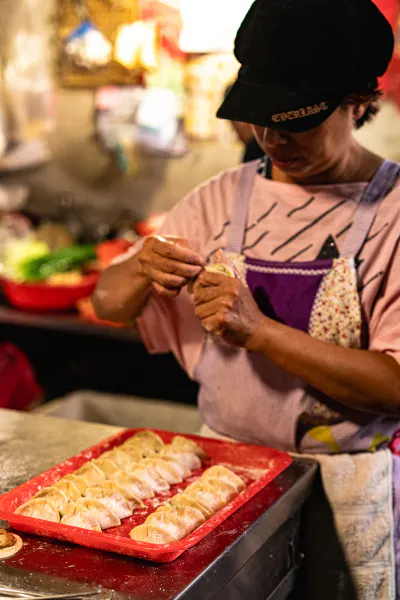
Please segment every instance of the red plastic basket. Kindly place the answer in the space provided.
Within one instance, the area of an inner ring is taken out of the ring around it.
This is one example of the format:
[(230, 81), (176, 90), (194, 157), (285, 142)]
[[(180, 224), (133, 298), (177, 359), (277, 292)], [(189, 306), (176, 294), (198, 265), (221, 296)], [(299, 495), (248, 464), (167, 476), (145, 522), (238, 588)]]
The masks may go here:
[[(119, 445), (141, 429), (127, 430), (100, 443), (55, 467), (0, 497), (0, 518), (6, 519), (15, 530), (75, 543), (79, 545), (161, 563), (171, 562), (206, 536), (289, 466), (292, 461), (289, 455), (283, 452), (265, 447), (234, 443), (188, 435), (184, 437), (195, 440), (211, 457), (202, 470), (192, 474), (192, 477), (180, 484), (173, 486), (167, 492), (145, 502), (145, 508), (135, 512), (133, 516), (123, 521), (120, 527), (114, 528), (101, 533), (18, 515), (14, 512), (18, 506), (30, 499), (38, 490), (57, 482), (63, 476), (76, 470), (87, 461), (97, 457), (105, 451)], [(241, 476), (246, 485), (244, 491), (183, 540), (164, 545), (157, 545), (134, 541), (128, 536), (131, 529), (140, 524), (162, 503), (184, 490), (187, 485), (199, 477), (204, 470), (215, 464), (223, 464)], [(176, 434), (164, 431), (155, 430), (167, 444)]]
[(44, 283), (33, 284), (21, 283), (17, 283), (7, 280), (3, 280), (3, 291), (6, 298), (10, 304), (20, 309), (33, 312), (48, 312), (69, 310), (74, 308), (77, 302), (81, 299), (91, 295), (93, 293), (99, 277), (99, 273), (90, 273), (82, 277), (81, 283), (69, 286), (51, 286)]

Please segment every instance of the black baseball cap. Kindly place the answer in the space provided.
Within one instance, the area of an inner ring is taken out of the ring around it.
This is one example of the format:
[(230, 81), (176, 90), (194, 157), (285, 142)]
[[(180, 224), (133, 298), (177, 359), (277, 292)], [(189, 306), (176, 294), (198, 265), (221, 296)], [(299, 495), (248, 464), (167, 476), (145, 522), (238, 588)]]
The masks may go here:
[(358, 91), (373, 91), (377, 85), (377, 79), (386, 72), (394, 50), (394, 36), (391, 26), (372, 0), (255, 0), (237, 33), (235, 44), (235, 55), (241, 65), (238, 77), (226, 97), (217, 114), (219, 118), (299, 132), (310, 130), (325, 121), (340, 105), (349, 94)]

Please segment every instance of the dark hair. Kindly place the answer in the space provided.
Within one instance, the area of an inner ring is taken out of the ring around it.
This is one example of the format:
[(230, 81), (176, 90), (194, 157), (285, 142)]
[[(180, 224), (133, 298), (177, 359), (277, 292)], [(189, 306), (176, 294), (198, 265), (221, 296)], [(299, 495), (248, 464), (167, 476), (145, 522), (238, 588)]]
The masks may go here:
[(366, 89), (354, 92), (347, 96), (341, 105), (342, 107), (355, 106), (362, 104), (368, 103), (366, 110), (362, 117), (355, 122), (355, 128), (358, 129), (362, 127), (366, 123), (371, 121), (380, 110), (379, 101), (383, 93), (378, 89), (378, 85), (375, 84)]

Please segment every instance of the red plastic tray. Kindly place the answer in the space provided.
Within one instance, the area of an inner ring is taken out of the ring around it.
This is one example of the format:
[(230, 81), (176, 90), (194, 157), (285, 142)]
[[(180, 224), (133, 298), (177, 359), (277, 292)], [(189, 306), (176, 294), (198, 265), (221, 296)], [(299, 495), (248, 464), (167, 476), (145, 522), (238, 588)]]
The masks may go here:
[[(131, 556), (150, 561), (164, 563), (173, 561), (186, 550), (196, 544), (212, 531), (228, 517), (274, 479), (291, 464), (291, 457), (283, 452), (265, 447), (245, 444), (239, 444), (189, 435), (184, 436), (199, 444), (210, 457), (201, 470), (193, 473), (191, 477), (180, 484), (171, 487), (167, 492), (145, 501), (145, 508), (135, 512), (132, 517), (124, 519), (120, 527), (110, 529), (101, 533), (15, 514), (16, 508), (28, 500), (41, 488), (54, 484), (64, 476), (77, 470), (81, 465), (108, 450), (121, 444), (141, 429), (134, 429), (125, 431), (107, 439), (51, 469), (0, 497), (0, 518), (7, 520), (14, 529), (24, 532), (71, 542), (92, 548)], [(215, 464), (223, 464), (241, 476), (246, 485), (245, 490), (187, 537), (180, 541), (162, 545), (148, 544), (132, 540), (129, 536), (131, 529), (144, 521), (147, 516), (161, 504), (180, 492), (201, 475), (204, 470)], [(168, 444), (176, 434), (164, 431), (154, 430)]]

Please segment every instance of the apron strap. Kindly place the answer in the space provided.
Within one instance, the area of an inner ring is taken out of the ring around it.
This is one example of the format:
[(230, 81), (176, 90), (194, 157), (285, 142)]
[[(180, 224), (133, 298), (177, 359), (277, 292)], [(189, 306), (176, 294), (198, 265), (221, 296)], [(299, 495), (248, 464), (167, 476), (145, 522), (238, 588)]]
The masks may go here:
[(372, 179), (364, 193), (357, 210), (353, 224), (348, 233), (341, 256), (347, 258), (356, 257), (361, 250), (369, 233), (381, 203), (393, 188), (400, 173), (400, 166), (396, 163), (388, 161), (384, 161)]
[(244, 165), (241, 170), (232, 208), (231, 219), (231, 224), (228, 231), (227, 245), (226, 249), (228, 253), (241, 254), (247, 223), (250, 200), (257, 170), (258, 160)]

